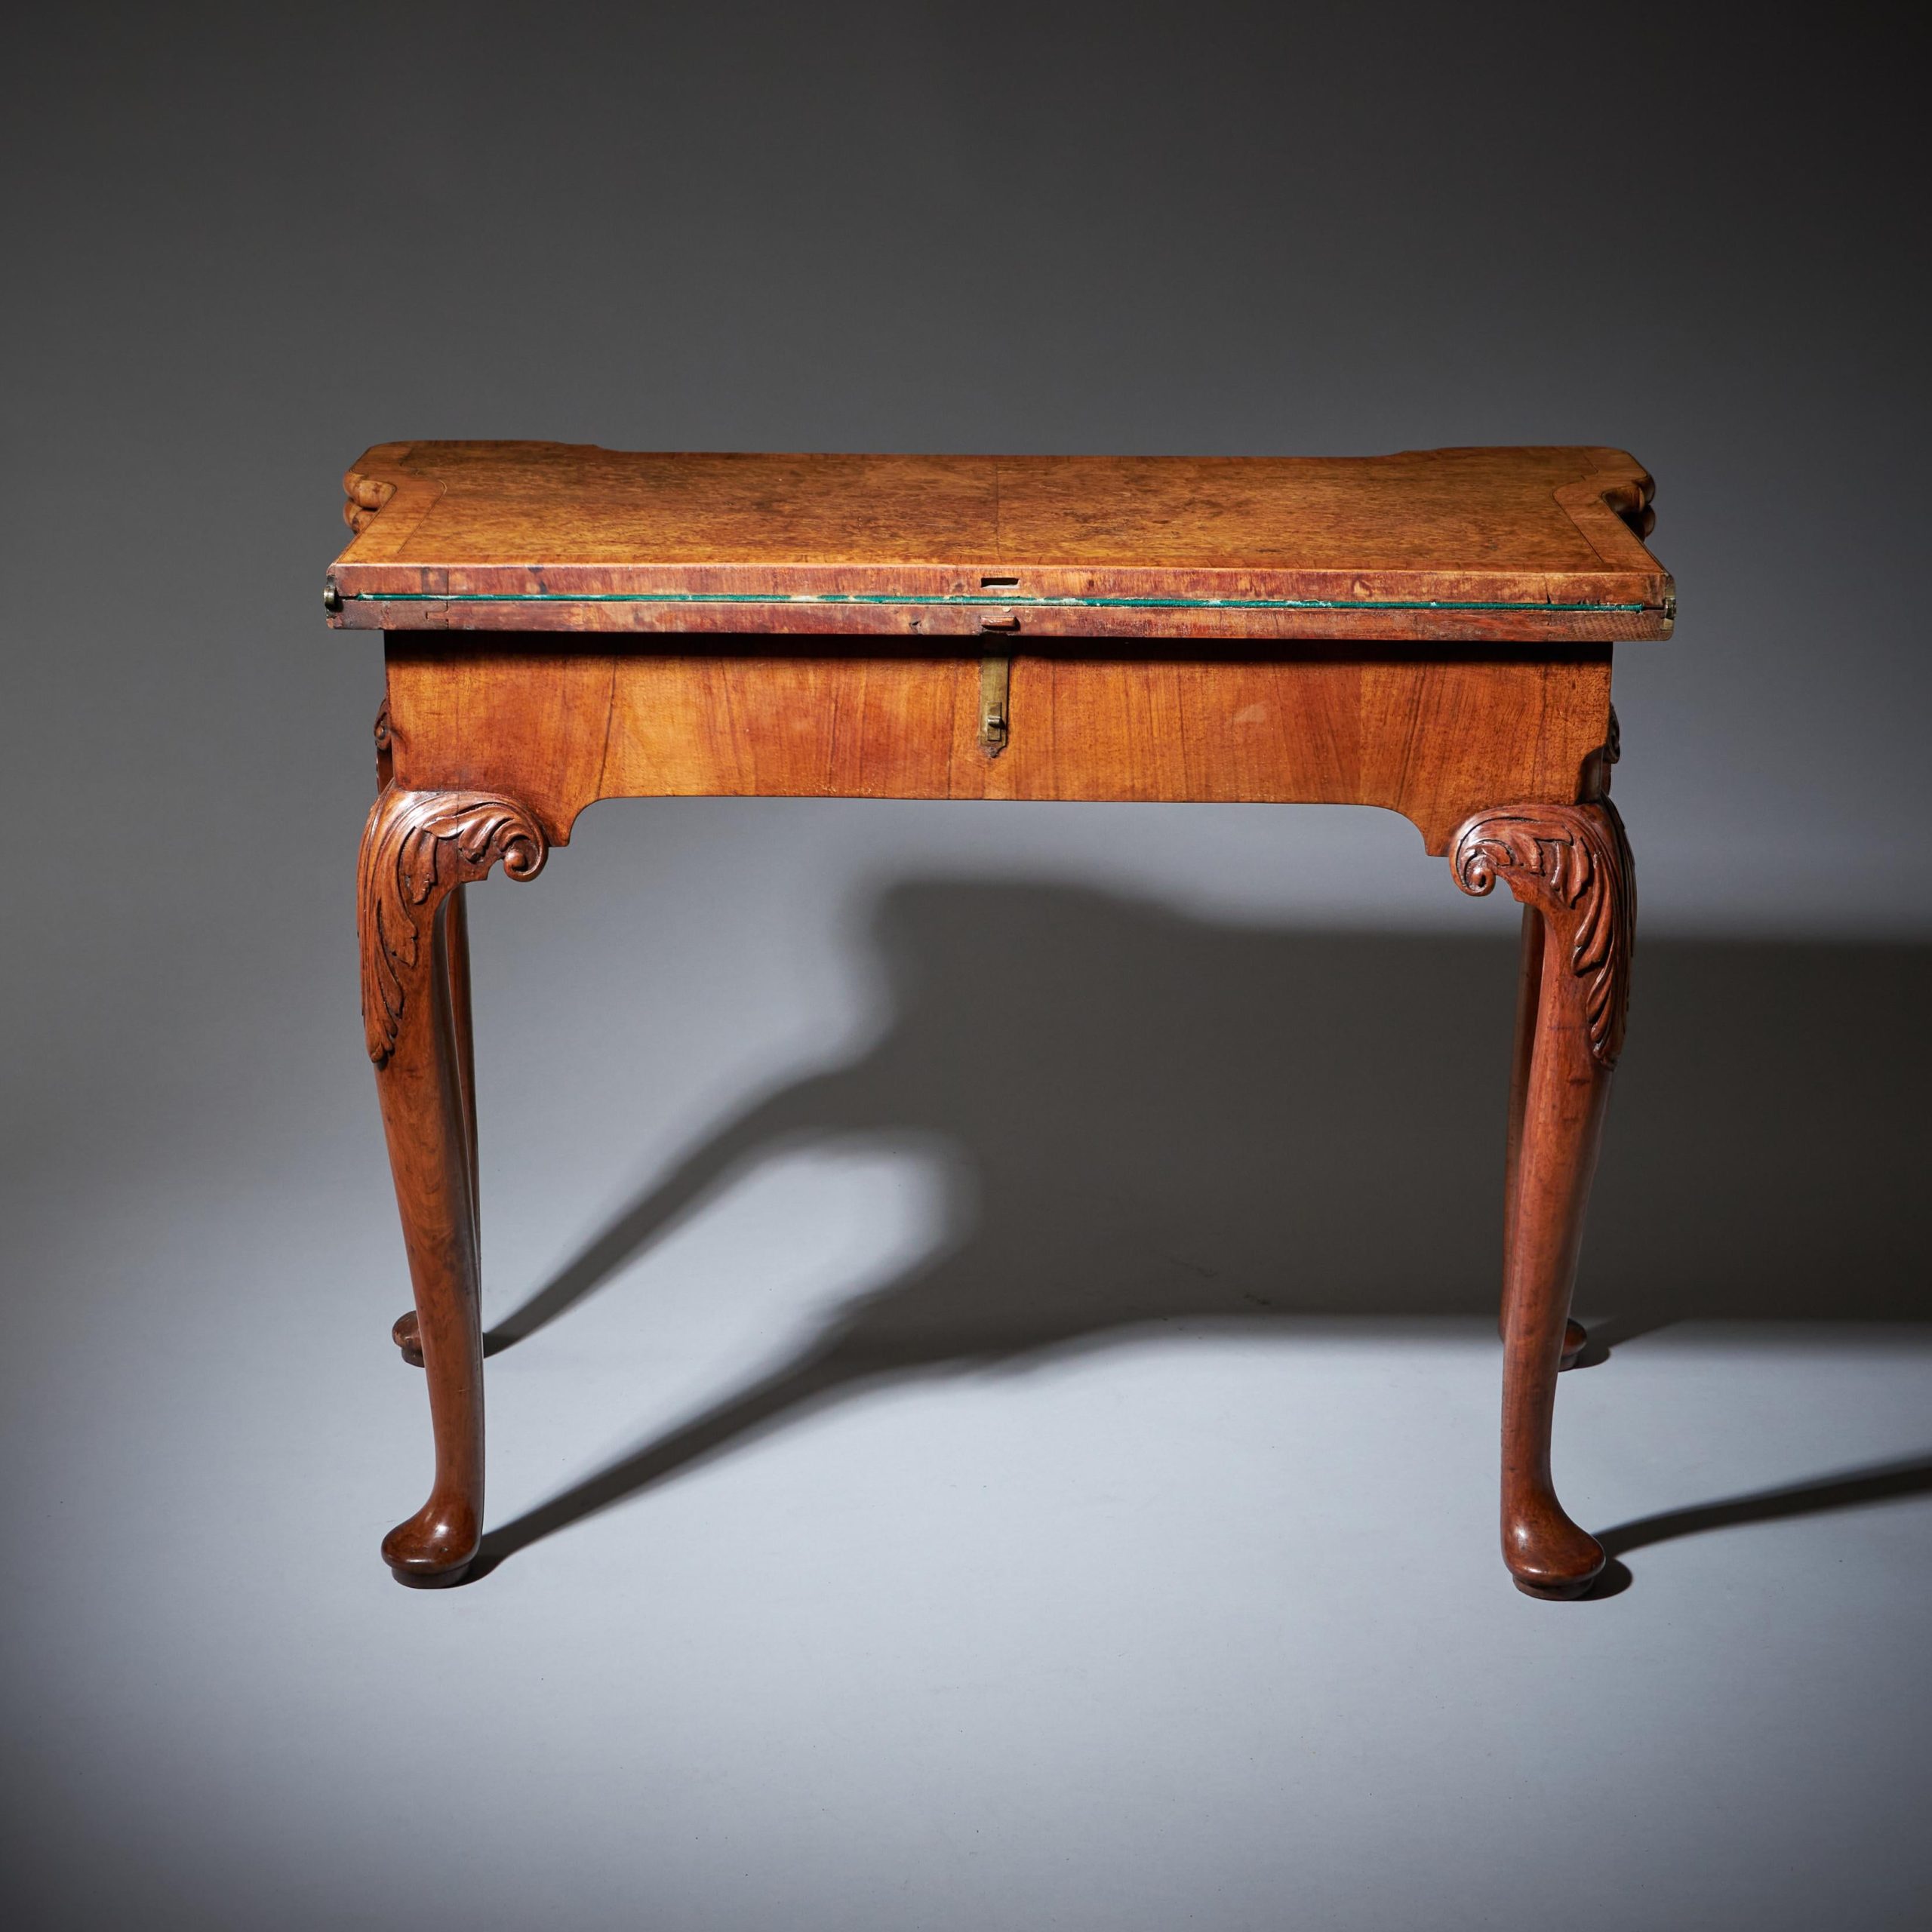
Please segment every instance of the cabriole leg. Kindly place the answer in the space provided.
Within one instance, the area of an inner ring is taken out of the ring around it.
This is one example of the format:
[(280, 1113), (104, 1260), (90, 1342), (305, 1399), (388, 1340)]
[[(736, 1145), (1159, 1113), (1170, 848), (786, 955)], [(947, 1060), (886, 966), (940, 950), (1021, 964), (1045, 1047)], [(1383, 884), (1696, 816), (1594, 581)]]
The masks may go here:
[[(459, 1111), (470, 1181), (470, 1228), (480, 1281), (480, 1183), (473, 1033), (470, 993), (469, 938), (464, 888), (459, 884), (450, 889), (443, 908), (441, 931), (460, 1104)], [(419, 1367), (424, 1365), (418, 1314), (411, 1308), (392, 1324), (392, 1336), (406, 1362)]]
[[(1512, 1273), (1509, 1256), (1515, 1226), (1518, 1160), (1540, 1009), (1544, 928), (1543, 916), (1534, 908), (1525, 905), (1521, 912), (1521, 952), (1506, 1146), (1505, 1186), (1503, 1298), (1499, 1311), (1498, 1333), (1506, 1338), (1509, 1330), (1509, 1295)], [(1573, 1318), (1566, 1321), (1561, 1368), (1572, 1367), (1588, 1341), (1586, 1331)]]
[(1512, 1109), (1503, 1306), (1505, 1343), (1502, 1518), (1504, 1558), (1520, 1589), (1540, 1596), (1576, 1596), (1587, 1589), (1604, 1565), (1601, 1548), (1564, 1512), (1551, 1479), (1550, 1439), (1556, 1378), (1567, 1350), (1569, 1304), (1611, 1075), (1623, 1035), (1634, 915), (1634, 884), (1629, 850), (1616, 810), (1607, 801), (1572, 806), (1527, 805), (1486, 811), (1465, 823), (1452, 847), (1454, 875), (1463, 890), (1482, 894), (1503, 878), (1540, 928), (1540, 939), (1525, 938), (1525, 974), (1535, 959), (1534, 1011), (1527, 987), (1521, 1005)]
[(457, 889), (502, 862), (510, 877), (528, 879), (540, 869), (547, 850), (542, 832), (521, 806), (484, 793), (403, 791), (390, 784), (377, 798), (364, 834), (358, 881), (365, 1036), (376, 1076), (415, 1299), (415, 1343), (426, 1371), (435, 1447), (435, 1473), (429, 1500), (384, 1540), (383, 1556), (401, 1579), (422, 1583), (457, 1581), (474, 1556), (480, 1534), (484, 1480), (482, 1376), (472, 1119), (456, 1015), (467, 1017), (467, 977), (457, 978), (454, 951), (463, 936), (460, 912), (454, 934), (450, 917)]

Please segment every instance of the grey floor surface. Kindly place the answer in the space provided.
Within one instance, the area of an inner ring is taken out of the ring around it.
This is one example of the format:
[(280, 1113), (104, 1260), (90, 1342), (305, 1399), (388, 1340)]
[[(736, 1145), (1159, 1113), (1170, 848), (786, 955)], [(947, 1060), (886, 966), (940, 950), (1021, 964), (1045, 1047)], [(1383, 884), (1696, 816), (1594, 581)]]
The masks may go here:
[(647, 921), (576, 852), (538, 888), (489, 887), (477, 902), (494, 1487), (484, 1575), (453, 1592), (395, 1588), (374, 1551), (427, 1476), (423, 1390), (386, 1340), (405, 1280), (349, 989), (291, 1028), (288, 1063), (213, 1069), (241, 1098), (155, 1120), (100, 1106), (91, 1166), (59, 1151), (14, 1180), (7, 1427), (8, 1891), (24, 1926), (545, 1927), (1906, 1927), (1932, 1903), (1924, 1658), (1932, 1569), (1932, 1337), (1921, 1318), (1924, 949), (1650, 941), (1581, 1299), (1610, 1346), (1561, 1386), (1558, 1466), (1569, 1506), (1617, 1552), (1611, 1590), (1568, 1607), (1518, 1597), (1494, 1547), (1497, 1350), (1487, 1332), (1512, 962), (1506, 912), (1458, 934), (1311, 934), (1111, 890), (934, 869), (853, 896), (840, 940), (781, 944), (792, 887), (722, 896)]

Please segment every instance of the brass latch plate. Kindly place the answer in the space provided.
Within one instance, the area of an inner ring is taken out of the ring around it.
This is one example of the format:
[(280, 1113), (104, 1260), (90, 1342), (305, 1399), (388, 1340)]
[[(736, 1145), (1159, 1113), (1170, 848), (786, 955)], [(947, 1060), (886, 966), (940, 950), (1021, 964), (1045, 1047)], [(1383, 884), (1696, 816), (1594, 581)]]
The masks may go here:
[(1009, 703), (1011, 658), (1001, 656), (983, 657), (980, 669), (980, 741), (989, 757), (997, 757), (1006, 746), (1010, 731)]

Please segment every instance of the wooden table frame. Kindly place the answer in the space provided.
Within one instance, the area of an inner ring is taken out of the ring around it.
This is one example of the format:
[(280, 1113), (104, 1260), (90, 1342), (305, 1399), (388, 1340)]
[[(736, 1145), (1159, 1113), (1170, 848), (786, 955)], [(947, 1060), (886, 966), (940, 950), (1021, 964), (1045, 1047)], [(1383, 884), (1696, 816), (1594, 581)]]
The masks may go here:
[[(1504, 1558), (1519, 1588), (1550, 1598), (1583, 1594), (1604, 1567), (1601, 1547), (1564, 1512), (1551, 1479), (1550, 1439), (1556, 1379), (1583, 1344), (1568, 1310), (1596, 1149), (1625, 1023), (1635, 909), (1632, 856), (1608, 788), (1618, 745), (1610, 691), (1612, 641), (1669, 634), (1675, 593), (1647, 549), (1651, 479), (1620, 451), (1451, 451), (1343, 464), (1215, 468), (1168, 460), (1009, 468), (995, 484), (1064, 519), (1112, 491), (1186, 505), (1226, 549), (1235, 490), (1295, 504), (1373, 485), (1419, 528), (1408, 575), (1391, 566), (1356, 499), (1303, 511), (1371, 558), (1369, 568), (1272, 555), (1216, 561), (1112, 557), (1088, 528), (1072, 549), (1044, 524), (969, 562), (873, 557), (851, 505), (950, 491), (949, 532), (977, 501), (977, 459), (635, 459), (544, 445), (380, 445), (348, 475), (352, 543), (331, 572), (324, 600), (338, 626), (384, 630), (388, 692), (377, 726), (380, 792), (364, 832), (358, 878), (363, 1004), (415, 1295), (395, 1340), (426, 1371), (436, 1461), (429, 1500), (384, 1540), (384, 1558), (406, 1582), (458, 1581), (478, 1550), (485, 1478), (475, 1087), (463, 888), (496, 867), (530, 880), (595, 799), (678, 794), (1376, 804), (1404, 814), (1466, 893), (1505, 885), (1523, 906), (1521, 968), (1505, 1166), (1502, 1526)], [(613, 526), (611, 490), (694, 491), (710, 491), (698, 565), (664, 539), (616, 561), (584, 533)], [(1587, 580), (1552, 580), (1546, 529), (1522, 506), (1548, 497), (1573, 529)], [(524, 521), (463, 537), (463, 491)], [(838, 509), (838, 541), (799, 540), (798, 503)], [(1477, 580), (1462, 552), (1511, 561), (1512, 543), (1534, 565)], [(780, 525), (762, 556), (744, 518), (718, 535), (718, 490), (730, 512)], [(773, 471), (717, 470), (731, 463), (786, 466), (792, 494), (774, 510)], [(568, 542), (529, 510), (537, 497), (575, 519)], [(1451, 529), (1443, 476), (1466, 491)], [(561, 561), (529, 559), (534, 529)]]

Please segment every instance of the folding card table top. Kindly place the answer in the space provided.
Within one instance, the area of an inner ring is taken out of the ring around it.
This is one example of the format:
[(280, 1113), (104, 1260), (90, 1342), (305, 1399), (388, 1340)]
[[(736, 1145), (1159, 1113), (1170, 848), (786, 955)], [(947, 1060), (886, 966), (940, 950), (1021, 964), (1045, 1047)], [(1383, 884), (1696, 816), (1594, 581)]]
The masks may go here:
[(352, 540), (329, 570), (324, 601), (333, 626), (384, 632), (388, 693), (377, 725), (380, 792), (363, 837), (358, 895), (365, 1038), (377, 1073), (416, 1297), (397, 1340), (427, 1371), (437, 1460), (430, 1500), (386, 1540), (385, 1556), (405, 1581), (458, 1580), (479, 1549), (483, 1473), (474, 1079), (462, 888), (495, 866), (527, 879), (597, 798), (676, 795), (1371, 803), (1403, 813), (1468, 892), (1504, 882), (1524, 906), (1522, 974), (1505, 1181), (1503, 1546), (1515, 1580), (1534, 1595), (1579, 1595), (1602, 1569), (1603, 1552), (1558, 1503), (1548, 1461), (1555, 1377), (1584, 1340), (1567, 1314), (1591, 1170), (1624, 1021), (1635, 897), (1629, 848), (1607, 790), (1617, 743), (1610, 700), (1612, 645), (1669, 635), (1674, 587), (1648, 549), (1651, 479), (1623, 452), (1600, 448), (1474, 448), (1352, 459), (649, 454), (543, 443), (426, 442), (377, 445), (345, 478)]

